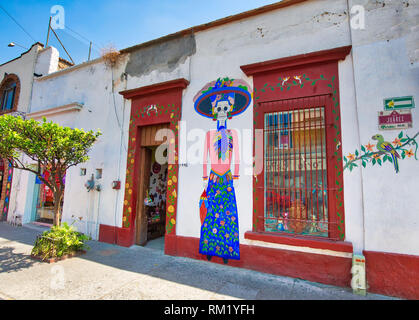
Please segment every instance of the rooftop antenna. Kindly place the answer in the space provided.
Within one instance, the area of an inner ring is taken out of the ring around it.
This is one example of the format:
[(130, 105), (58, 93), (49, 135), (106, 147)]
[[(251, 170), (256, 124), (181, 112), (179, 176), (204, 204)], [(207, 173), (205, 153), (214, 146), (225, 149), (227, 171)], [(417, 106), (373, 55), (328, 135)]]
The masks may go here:
[(92, 43), (90, 40), (89, 52), (88, 57), (88, 61), (90, 61), (91, 51), (92, 47)]
[(74, 64), (75, 64), (74, 60), (72, 58), (61, 41), (58, 36), (54, 30), (51, 26), (51, 16), (49, 20), (48, 31), (46, 45), (46, 46), (48, 45), (49, 35), (49, 31), (51, 30), (65, 51), (72, 62)]
[(48, 47), (49, 37), (51, 25), (51, 17), (52, 19), (51, 15), (49, 19), (48, 30), (47, 35), (46, 46), (44, 47)]

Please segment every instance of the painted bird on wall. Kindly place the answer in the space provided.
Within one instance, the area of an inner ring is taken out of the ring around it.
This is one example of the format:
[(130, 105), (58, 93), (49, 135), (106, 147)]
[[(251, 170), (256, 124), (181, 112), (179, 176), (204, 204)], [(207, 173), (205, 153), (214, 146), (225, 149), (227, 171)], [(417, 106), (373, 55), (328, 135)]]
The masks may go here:
[(391, 155), (396, 173), (400, 172), (399, 171), (398, 160), (396, 159), (400, 158), (400, 156), (390, 142), (384, 141), (384, 137), (379, 134), (377, 134), (372, 137), (373, 140), (377, 140), (377, 144), (376, 146), (378, 150), (385, 153), (389, 153)]

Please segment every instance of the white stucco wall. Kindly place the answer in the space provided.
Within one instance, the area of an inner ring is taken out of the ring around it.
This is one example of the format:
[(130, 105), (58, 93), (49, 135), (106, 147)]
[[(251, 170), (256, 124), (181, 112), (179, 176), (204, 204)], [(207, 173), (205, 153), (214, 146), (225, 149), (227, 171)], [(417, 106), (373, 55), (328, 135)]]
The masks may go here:
[[(17, 111), (25, 112), (29, 111), (32, 91), (33, 74), (38, 53), (41, 48), (38, 44), (35, 44), (26, 52), (17, 58), (0, 66), (0, 75), (2, 80), (5, 73), (11, 74), (15, 74), (19, 77), (20, 85), (20, 90), (17, 108)], [(23, 216), (23, 212), (25, 208), (25, 204), (24, 199), (25, 199), (26, 183), (28, 173), (18, 170), (14, 170), (7, 218), (9, 222), (15, 214), (19, 214)], [(14, 48), (9, 50), (15, 50)]]
[[(53, 121), (65, 126), (81, 128), (85, 130), (100, 130), (102, 134), (89, 153), (90, 161), (71, 168), (67, 171), (62, 220), (71, 223), (76, 220), (74, 225), (82, 232), (90, 234), (93, 238), (97, 238), (98, 225), (103, 224), (121, 226), (122, 220), (122, 208), (124, 187), (117, 191), (111, 188), (112, 181), (121, 180), (121, 185), (125, 185), (126, 152), (128, 136), (129, 106), (118, 92), (125, 89), (125, 81), (120, 81), (121, 69), (114, 70), (114, 80), (116, 85), (112, 89), (112, 72), (99, 59), (77, 67), (71, 71), (60, 72), (58, 76), (54, 75), (36, 80), (34, 84), (34, 94), (32, 113), (74, 103), (82, 104), (83, 108), (79, 111), (74, 111), (47, 116), (48, 121)], [(96, 173), (96, 169), (103, 169), (101, 180), (94, 180), (101, 185), (102, 191), (93, 190), (88, 193), (84, 185), (91, 175)], [(80, 168), (86, 168), (86, 176), (80, 176)], [(122, 138), (120, 125), (125, 132)]]
[[(385, 2), (385, 7), (381, 2), (354, 0), (349, 3), (364, 5), (366, 10), (365, 20), (366, 26), (364, 30), (352, 30), (353, 44), (354, 69), (358, 108), (359, 135), (362, 144), (377, 143), (370, 138), (377, 133), (382, 134), (386, 141), (392, 142), (402, 130), (392, 130), (384, 131), (378, 130), (378, 112), (384, 110), (383, 99), (392, 97), (413, 96), (417, 104), (419, 97), (419, 72), (418, 57), (419, 47), (418, 34), (419, 2), (410, 0), (408, 5), (401, 1)], [(366, 168), (358, 168), (351, 173), (346, 173), (347, 181), (356, 180), (361, 175), (362, 183), (365, 229), (365, 250), (419, 255), (419, 199), (416, 194), (419, 187), (419, 161), (408, 157), (404, 160), (399, 160), (400, 172), (396, 174), (393, 165), (387, 162), (381, 166), (368, 164)], [(402, 131), (411, 137), (419, 131), (417, 107), (412, 110), (413, 128)], [(345, 148), (346, 154), (356, 149)], [(347, 197), (344, 204), (349, 205)]]
[[(243, 79), (253, 86), (253, 79), (246, 76), (239, 67), (242, 65), (338, 47), (349, 45), (350, 41), (347, 23), (344, 12), (346, 7), (342, 1), (328, 1), (328, 11), (334, 14), (324, 15), (324, 1), (310, 1), (306, 3), (293, 6), (201, 32), (196, 34), (197, 52), (191, 59), (191, 82), (185, 91), (183, 101), (182, 120), (186, 121), (189, 129), (200, 128), (207, 130), (214, 129), (215, 123), (209, 119), (204, 119), (195, 112), (193, 106), (193, 97), (205, 84), (218, 78), (226, 76), (237, 79)], [(188, 197), (179, 197), (176, 233), (183, 236), (200, 237), (200, 226), (198, 206), (199, 198), (203, 190), (202, 183), (202, 164), (179, 168), (179, 194), (188, 194)], [(250, 158), (245, 156), (241, 149), (241, 160), (239, 184), (236, 189), (236, 196), (239, 218), (240, 244), (252, 243), (244, 238), (244, 232), (252, 230), (253, 220), (253, 199), (252, 176), (245, 174), (245, 169), (250, 167)], [(228, 122), (228, 127), (237, 129), (243, 135), (247, 129), (253, 130), (253, 102), (244, 113)], [(241, 145), (242, 149), (252, 150), (252, 146)], [(188, 146), (192, 146), (193, 142), (188, 142)]]
[[(77, 223), (79, 230), (93, 235), (98, 223), (121, 226), (124, 188), (118, 191), (111, 189), (111, 182), (118, 179), (125, 185), (126, 155), (130, 102), (124, 100), (118, 91), (140, 87), (179, 78), (186, 78), (190, 83), (183, 93), (182, 120), (187, 125), (180, 130), (180, 146), (185, 145), (187, 150), (197, 143), (194, 129), (210, 130), (214, 128), (214, 122), (203, 118), (193, 110), (193, 97), (206, 83), (225, 76), (244, 80), (253, 85), (252, 78), (247, 78), (240, 69), (241, 65), (345, 46), (352, 44), (353, 52), (343, 61), (339, 62), (340, 105), (342, 117), (342, 147), (344, 156), (370, 141), (370, 137), (377, 132), (377, 112), (383, 109), (383, 97), (413, 95), (417, 101), (419, 84), (414, 18), (418, 15), (418, 6), (414, 2), (407, 8), (399, 8), (395, 5), (381, 6), (374, 1), (349, 1), (349, 6), (362, 3), (366, 9), (366, 30), (349, 30), (347, 0), (312, 0), (254, 17), (195, 33), (196, 52), (171, 69), (157, 67), (150, 72), (142, 74), (128, 74), (126, 82), (122, 76), (130, 54), (114, 72), (115, 88), (112, 94), (112, 72), (100, 61), (89, 62), (35, 81), (31, 112), (77, 102), (85, 105), (81, 111), (58, 115), (48, 118), (62, 124), (90, 129), (100, 128), (103, 134), (90, 153), (91, 160), (68, 171), (63, 220), (71, 222), (74, 217), (83, 217), (82, 221)], [(400, 162), (400, 171), (397, 175), (387, 162), (381, 167), (358, 168), (344, 172), (344, 186), (346, 241), (352, 242), (356, 254), (368, 250), (419, 255), (419, 238), (418, 225), (419, 199), (414, 195), (418, 187), (418, 160), (407, 159)], [(179, 181), (176, 232), (180, 236), (199, 237), (200, 229), (198, 202), (202, 189), (202, 165), (189, 163), (179, 168)], [(240, 229), (240, 242), (246, 244), (243, 234), (252, 228), (252, 177), (245, 174), (245, 168), (249, 166), (250, 145), (242, 145), (239, 185), (236, 190)], [(246, 112), (229, 121), (228, 125), (242, 133), (253, 128), (252, 103)], [(96, 168), (103, 168), (102, 191), (87, 192), (83, 185)], [(414, 128), (405, 132), (411, 135), (417, 132), (417, 109), (413, 109)], [(399, 131), (387, 131), (383, 135), (392, 141)], [(121, 149), (121, 133), (115, 113), (123, 124), (123, 146)], [(79, 168), (87, 168), (87, 175), (82, 177), (79, 173)], [(179, 156), (183, 163), (185, 153), (181, 148)]]

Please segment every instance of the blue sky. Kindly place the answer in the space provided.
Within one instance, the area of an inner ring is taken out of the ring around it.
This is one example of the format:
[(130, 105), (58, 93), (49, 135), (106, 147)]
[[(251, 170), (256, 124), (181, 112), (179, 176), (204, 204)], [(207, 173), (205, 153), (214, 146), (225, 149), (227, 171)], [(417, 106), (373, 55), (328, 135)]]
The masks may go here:
[[(56, 32), (76, 63), (87, 61), (90, 39), (93, 43), (92, 58), (98, 57), (101, 48), (112, 45), (118, 49), (121, 49), (166, 35), (180, 30), (276, 2), (280, 0), (214, 0), (210, 1), (196, 0), (159, 0), (155, 1), (135, 0), (78, 0), (74, 1), (20, 0), (0, 0), (0, 4), (27, 32), (23, 31), (0, 7), (0, 64), (17, 57), (26, 50), (18, 46), (11, 48), (7, 46), (11, 41), (28, 49), (35, 41), (31, 38), (45, 44), (51, 7), (55, 5), (61, 5), (65, 11), (65, 30), (57, 29)], [(60, 58), (70, 59), (52, 34), (49, 43), (60, 51)]]

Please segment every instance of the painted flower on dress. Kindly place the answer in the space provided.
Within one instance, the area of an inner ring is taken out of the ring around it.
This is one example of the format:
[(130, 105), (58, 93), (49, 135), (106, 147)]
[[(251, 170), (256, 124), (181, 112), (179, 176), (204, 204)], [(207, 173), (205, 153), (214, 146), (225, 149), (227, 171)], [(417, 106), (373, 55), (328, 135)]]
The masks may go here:
[(224, 226), (225, 222), (224, 220), (220, 222), (221, 226)]
[(212, 230), (214, 234), (217, 233), (217, 229), (215, 228)]

